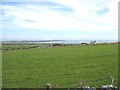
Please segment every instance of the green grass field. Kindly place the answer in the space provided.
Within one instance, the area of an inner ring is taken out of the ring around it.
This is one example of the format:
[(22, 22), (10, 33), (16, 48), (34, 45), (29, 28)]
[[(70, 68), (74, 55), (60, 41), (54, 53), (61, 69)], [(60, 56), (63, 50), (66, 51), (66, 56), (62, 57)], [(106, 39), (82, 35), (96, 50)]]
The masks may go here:
[(111, 83), (111, 79), (107, 78), (111, 76), (115, 78), (115, 82), (114, 85), (117, 85), (118, 75), (118, 45), (116, 44), (106, 44), (104, 45), (93, 45), (73, 46), (65, 46), (49, 48), (39, 48), (15, 50), (10, 50), (4, 51), (4, 49), (2, 54), (3, 72), (3, 87), (6, 88), (40, 88), (44, 88), (48, 82), (49, 83), (53, 86), (51, 87), (60, 88), (68, 88), (66, 87), (72, 88), (79, 87), (81, 81), (85, 81), (89, 86), (93, 86), (97, 87), (104, 84), (109, 84)]

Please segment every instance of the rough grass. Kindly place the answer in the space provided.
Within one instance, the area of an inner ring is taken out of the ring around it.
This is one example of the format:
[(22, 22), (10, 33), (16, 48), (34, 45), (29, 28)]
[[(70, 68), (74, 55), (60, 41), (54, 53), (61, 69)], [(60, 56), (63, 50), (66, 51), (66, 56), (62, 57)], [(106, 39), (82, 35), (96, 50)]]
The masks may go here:
[(45, 48), (41, 49), (37, 48), (37, 49), (17, 50), (3, 52), (3, 87), (8, 88), (14, 87), (15, 88), (36, 88), (40, 87), (40, 88), (44, 87), (48, 83), (52, 84), (52, 87), (59, 88), (65, 88), (70, 87), (72, 88), (79, 87), (81, 81), (85, 81), (89, 86), (93, 86), (97, 87), (101, 85), (102, 84), (111, 84), (111, 80), (107, 77), (113, 76), (111, 77), (115, 77), (115, 85), (117, 84), (118, 74), (118, 48), (117, 44), (107, 44), (105, 45), (96, 45), (76, 46), (69, 46), (50, 48)]
[(45, 44), (3, 44), (2, 49), (2, 50), (6, 51), (4, 50), (12, 50), (21, 49), (25, 49), (36, 48), (40, 46), (45, 46)]

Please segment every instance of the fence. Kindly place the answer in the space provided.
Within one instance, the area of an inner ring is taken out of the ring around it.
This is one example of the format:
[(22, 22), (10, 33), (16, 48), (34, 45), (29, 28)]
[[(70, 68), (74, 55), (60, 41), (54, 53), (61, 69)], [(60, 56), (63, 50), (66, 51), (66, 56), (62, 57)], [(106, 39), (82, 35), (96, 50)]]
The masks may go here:
[[(110, 85), (102, 85), (98, 88), (86, 86), (82, 86), (79, 88), (67, 88), (63, 90), (120, 90), (120, 88), (116, 86)], [(54, 90), (51, 85), (52, 84), (46, 84), (46, 90), (52, 90), (53, 89)]]

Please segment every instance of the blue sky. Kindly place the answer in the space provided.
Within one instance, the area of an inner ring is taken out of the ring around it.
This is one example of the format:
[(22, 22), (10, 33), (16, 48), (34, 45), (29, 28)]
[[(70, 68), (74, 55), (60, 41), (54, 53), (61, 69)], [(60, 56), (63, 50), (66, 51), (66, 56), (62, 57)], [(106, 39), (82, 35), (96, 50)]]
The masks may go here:
[(3, 16), (0, 16), (0, 23), (2, 23), (2, 39), (5, 40), (48, 40), (48, 39), (52, 40), (56, 39), (58, 40), (62, 39), (67, 40), (117, 40), (118, 38), (118, 5), (118, 1), (116, 0), (43, 0), (29, 0), (29, 2), (22, 1), (16, 0), (9, 0), (9, 3), (8, 0), (2, 0), (2, 5), (0, 8), (0, 12)]

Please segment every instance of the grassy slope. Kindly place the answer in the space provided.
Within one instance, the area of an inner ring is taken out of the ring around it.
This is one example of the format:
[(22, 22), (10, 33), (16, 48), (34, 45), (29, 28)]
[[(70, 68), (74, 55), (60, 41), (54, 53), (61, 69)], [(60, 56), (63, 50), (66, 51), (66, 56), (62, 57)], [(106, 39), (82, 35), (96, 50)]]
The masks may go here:
[(80, 87), (78, 86), (82, 80), (87, 81), (88, 85), (93, 86), (98, 86), (102, 84), (110, 84), (110, 80), (106, 77), (111, 76), (117, 78), (118, 68), (117, 63), (118, 65), (117, 52), (117, 45), (113, 44), (109, 44), (107, 45), (93, 45), (74, 47), (74, 46), (50, 48), (39, 49), (21, 50), (16, 50), (3, 52), (3, 87), (25, 87), (29, 88), (33, 87), (35, 88), (40, 87), (44, 87), (47, 83), (51, 83), (53, 88), (54, 87)]
[(29, 45), (25, 44), (20, 45), (20, 44), (13, 45), (11, 44), (12, 45), (9, 44), (7, 45), (3, 45), (2, 48), (3, 50), (8, 49), (6, 50), (11, 50), (22, 49), (32, 47), (39, 46), (37, 44), (33, 44)]

